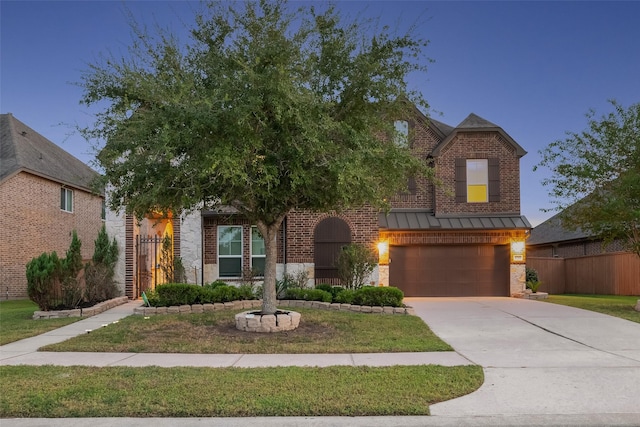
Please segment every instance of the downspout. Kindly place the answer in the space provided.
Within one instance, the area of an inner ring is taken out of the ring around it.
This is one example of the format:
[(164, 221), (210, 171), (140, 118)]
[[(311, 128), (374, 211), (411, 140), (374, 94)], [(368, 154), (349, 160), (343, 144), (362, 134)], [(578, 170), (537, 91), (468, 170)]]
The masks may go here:
[(286, 228), (287, 220), (287, 216), (285, 216), (282, 223), (282, 247), (283, 257), (284, 269), (283, 269), (285, 276), (287, 272), (287, 250), (286, 246), (287, 226)]

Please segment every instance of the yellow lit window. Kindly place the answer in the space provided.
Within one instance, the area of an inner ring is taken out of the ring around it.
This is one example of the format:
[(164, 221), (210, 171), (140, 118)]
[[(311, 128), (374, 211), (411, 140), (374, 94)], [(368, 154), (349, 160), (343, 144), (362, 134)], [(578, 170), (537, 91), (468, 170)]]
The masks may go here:
[(488, 159), (467, 159), (467, 202), (472, 203), (481, 203), (488, 202)]

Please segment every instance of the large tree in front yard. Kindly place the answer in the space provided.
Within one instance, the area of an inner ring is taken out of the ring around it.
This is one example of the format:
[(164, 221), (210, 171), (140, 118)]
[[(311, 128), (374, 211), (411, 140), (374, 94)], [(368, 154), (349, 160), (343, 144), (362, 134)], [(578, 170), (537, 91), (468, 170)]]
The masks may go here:
[(564, 225), (574, 229), (581, 229), (601, 238), (607, 244), (619, 239), (625, 244), (626, 248), (640, 256), (640, 103), (633, 105), (626, 109), (616, 102), (612, 101), (613, 111), (597, 120), (593, 111), (587, 115), (588, 123), (587, 129), (579, 133), (569, 132), (567, 138), (552, 143), (541, 153), (543, 157), (538, 167), (542, 166), (550, 168), (553, 174), (550, 178), (544, 180), (543, 184), (551, 186), (550, 194), (556, 201), (559, 208), (564, 210), (561, 216)]
[(86, 137), (105, 142), (97, 157), (106, 181), (113, 189), (110, 199), (111, 207), (141, 216), (153, 211), (176, 212), (230, 205), (256, 225), (266, 241), (263, 313), (275, 313), (276, 237), (284, 217), (293, 209), (320, 211), (338, 210), (367, 204), (382, 205), (387, 197), (404, 188), (410, 175), (430, 172), (404, 146), (393, 144), (394, 120), (408, 116), (414, 104), (427, 106), (420, 94), (406, 88), (407, 74), (426, 71), (427, 60), (422, 54), (427, 42), (407, 33), (400, 36), (362, 21), (346, 23), (333, 6), (320, 12), (309, 6), (294, 10), (285, 2), (210, 3), (197, 15), (188, 43), (181, 44), (175, 36), (165, 33), (150, 34), (133, 25), (134, 40), (127, 55), (91, 64), (82, 81), (84, 103), (107, 105), (90, 128), (84, 130)]

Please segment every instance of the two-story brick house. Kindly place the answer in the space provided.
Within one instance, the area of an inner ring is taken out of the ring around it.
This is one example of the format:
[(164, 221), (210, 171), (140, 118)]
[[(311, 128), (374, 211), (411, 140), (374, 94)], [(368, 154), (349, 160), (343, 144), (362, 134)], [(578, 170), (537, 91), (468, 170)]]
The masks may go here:
[(30, 260), (44, 252), (56, 251), (62, 258), (71, 243), (72, 233), (75, 229), (82, 243), (82, 258), (90, 259), (94, 249), (94, 242), (103, 224), (104, 210), (104, 196), (92, 191), (92, 181), (98, 174), (82, 162), (9, 114), (0, 114), (0, 228), (2, 235), (0, 242), (0, 289), (2, 297), (13, 298), (27, 297), (26, 265)]
[[(472, 114), (455, 128), (427, 118), (416, 108), (413, 117), (396, 121), (396, 129), (406, 133), (406, 142), (417, 156), (435, 167), (438, 185), (424, 179), (410, 180), (407, 191), (392, 198), (390, 212), (384, 214), (369, 206), (338, 213), (321, 214), (293, 211), (285, 218), (278, 241), (278, 275), (306, 270), (312, 283), (336, 283), (336, 270), (332, 264), (343, 245), (352, 242), (366, 244), (380, 253), (379, 264), (370, 279), (371, 283), (398, 286), (409, 296), (508, 296), (524, 291), (524, 242), (531, 225), (520, 213), (520, 183), (519, 160), (526, 152), (500, 127)], [(260, 269), (264, 262), (264, 244), (255, 226), (228, 210), (204, 211), (172, 220), (175, 253), (179, 253), (187, 270), (187, 281), (205, 283), (220, 279), (228, 281), (239, 280), (246, 269)], [(126, 294), (136, 294), (135, 256), (130, 255), (127, 262)], [(127, 233), (131, 238), (135, 233), (133, 220), (129, 219)], [(126, 218), (116, 218), (115, 226), (122, 228)], [(134, 253), (133, 244), (129, 242), (130, 254)]]

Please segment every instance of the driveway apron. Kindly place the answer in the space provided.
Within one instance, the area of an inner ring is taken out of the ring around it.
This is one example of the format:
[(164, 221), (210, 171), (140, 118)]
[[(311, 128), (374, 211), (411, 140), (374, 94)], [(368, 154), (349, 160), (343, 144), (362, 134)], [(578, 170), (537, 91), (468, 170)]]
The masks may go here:
[(432, 415), (455, 416), (479, 416), (529, 414), (637, 414), (640, 424), (640, 324), (589, 311), (544, 302), (510, 298), (408, 298), (407, 302), (438, 336), (451, 345), (462, 356), (484, 368), (485, 381), (482, 387), (470, 395), (430, 406)]

